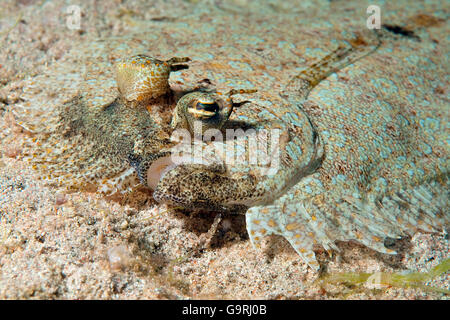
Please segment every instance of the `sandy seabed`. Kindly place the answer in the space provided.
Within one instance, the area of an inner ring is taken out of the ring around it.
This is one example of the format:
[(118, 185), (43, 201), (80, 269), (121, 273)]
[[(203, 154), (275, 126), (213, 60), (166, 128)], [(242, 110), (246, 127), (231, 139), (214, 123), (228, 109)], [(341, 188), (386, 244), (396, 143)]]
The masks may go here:
[[(296, 37), (335, 28), (339, 20), (350, 27), (366, 20), (367, 3), (336, 1), (251, 2), (243, 0), (221, 1), (82, 1), (81, 28), (75, 31), (67, 27), (69, 1), (3, 0), (0, 10), (0, 132), (1, 146), (0, 171), (0, 299), (9, 299), (262, 299), (447, 299), (446, 295), (421, 288), (384, 286), (374, 288), (367, 285), (321, 284), (317, 281), (318, 275), (305, 265), (286, 241), (278, 237), (270, 237), (261, 251), (252, 248), (247, 235), (243, 216), (226, 216), (212, 240), (210, 248), (198, 250), (214, 218), (209, 213), (190, 214), (157, 205), (149, 193), (139, 190), (124, 198), (106, 198), (90, 193), (64, 193), (46, 186), (21, 158), (21, 139), (26, 133), (16, 123), (10, 111), (28, 103), (42, 108), (44, 112), (80, 91), (98, 89), (104, 102), (117, 94), (111, 71), (113, 62), (120, 57), (138, 53), (144, 53), (167, 58), (175, 55), (196, 57), (196, 47), (222, 41), (220, 48), (236, 40), (236, 33), (253, 40), (263, 37), (295, 43), (299, 52), (305, 51)], [(448, 239), (444, 235), (419, 233), (394, 245), (400, 254), (393, 256), (383, 255), (353, 242), (337, 244), (342, 252), (331, 257), (324, 252), (317, 253), (320, 262), (327, 266), (327, 273), (348, 272), (426, 272), (449, 257)], [(384, 7), (387, 19), (404, 21), (415, 14), (422, 13), (444, 16), (448, 11), (440, 1), (415, 2), (414, 7), (406, 1), (397, 1)], [(448, 22), (428, 30), (430, 38), (438, 39), (448, 54)], [(449, 275), (445, 274), (426, 284), (443, 289), (450, 289)], [(273, 24), (273, 33), (261, 33), (261, 27)]]

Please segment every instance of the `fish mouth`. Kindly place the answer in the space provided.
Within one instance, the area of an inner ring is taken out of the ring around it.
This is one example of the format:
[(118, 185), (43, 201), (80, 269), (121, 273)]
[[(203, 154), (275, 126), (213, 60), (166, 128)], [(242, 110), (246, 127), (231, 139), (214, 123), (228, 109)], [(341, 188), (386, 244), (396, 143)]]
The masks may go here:
[(164, 174), (169, 170), (175, 166), (175, 165), (171, 160), (170, 152), (159, 152), (149, 155), (148, 157), (144, 157), (137, 155), (131, 153), (128, 157), (128, 162), (135, 170), (141, 183), (145, 186), (152, 190), (155, 190), (157, 185)]
[(202, 119), (208, 119), (212, 117), (218, 113), (216, 112), (205, 110), (200, 110), (193, 108), (188, 108), (188, 112), (192, 114), (197, 118)]

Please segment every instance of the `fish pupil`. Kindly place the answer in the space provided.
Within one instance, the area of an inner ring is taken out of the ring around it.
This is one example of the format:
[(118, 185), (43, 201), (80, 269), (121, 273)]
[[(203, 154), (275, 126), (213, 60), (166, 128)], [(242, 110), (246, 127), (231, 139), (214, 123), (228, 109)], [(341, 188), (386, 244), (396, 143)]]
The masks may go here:
[(217, 113), (219, 109), (219, 107), (217, 103), (215, 102), (210, 103), (206, 103), (198, 102), (196, 105), (196, 109), (199, 110), (203, 110), (205, 111)]

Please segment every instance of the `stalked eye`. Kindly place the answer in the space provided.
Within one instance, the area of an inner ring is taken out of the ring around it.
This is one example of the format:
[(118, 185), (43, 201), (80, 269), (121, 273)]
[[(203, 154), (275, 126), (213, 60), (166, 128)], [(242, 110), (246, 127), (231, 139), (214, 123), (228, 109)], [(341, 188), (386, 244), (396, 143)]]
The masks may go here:
[(188, 108), (188, 112), (192, 114), (195, 118), (204, 119), (210, 118), (216, 115), (219, 111), (219, 105), (214, 101), (207, 101), (209, 102), (201, 101), (197, 101), (194, 108)]
[(170, 93), (169, 78), (170, 73), (188, 68), (188, 66), (182, 63), (190, 61), (187, 57), (181, 58), (175, 57), (166, 61), (162, 61), (154, 58), (143, 55), (138, 55), (122, 60), (116, 64), (116, 78), (119, 91), (123, 97), (128, 101), (145, 101), (157, 98)]
[(172, 161), (170, 156), (165, 156), (167, 157), (162, 157), (152, 163), (147, 172), (147, 185), (153, 190), (155, 190), (158, 183), (161, 178), (164, 174), (174, 166), (174, 164)]

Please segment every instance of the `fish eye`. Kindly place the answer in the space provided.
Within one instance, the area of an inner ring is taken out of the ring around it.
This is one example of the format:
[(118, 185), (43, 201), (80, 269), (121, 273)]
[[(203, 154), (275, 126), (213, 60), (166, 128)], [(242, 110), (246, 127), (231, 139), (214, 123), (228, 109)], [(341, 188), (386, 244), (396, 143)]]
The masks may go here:
[(217, 102), (213, 100), (206, 101), (202, 100), (198, 99), (200, 100), (195, 101), (187, 110), (194, 118), (204, 120), (212, 118), (216, 116), (219, 112), (220, 108)]
[(206, 102), (198, 101), (196, 104), (195, 108), (198, 110), (202, 110), (208, 112), (216, 113), (219, 111), (219, 107), (217, 103), (215, 101), (213, 102)]

